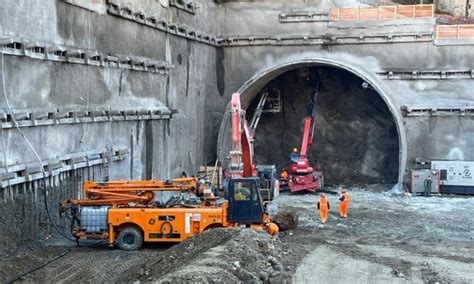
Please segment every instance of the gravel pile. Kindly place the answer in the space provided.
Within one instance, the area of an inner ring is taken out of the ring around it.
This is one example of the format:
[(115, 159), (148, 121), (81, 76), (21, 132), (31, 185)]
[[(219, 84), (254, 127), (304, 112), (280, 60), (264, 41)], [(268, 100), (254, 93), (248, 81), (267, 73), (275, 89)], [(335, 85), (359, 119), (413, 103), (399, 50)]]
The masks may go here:
[(168, 250), (168, 255), (161, 259), (149, 262), (140, 277), (140, 281), (157, 281), (163, 283), (188, 282), (210, 283), (221, 282), (235, 282), (239, 281), (252, 282), (266, 282), (279, 279), (284, 272), (280, 240), (271, 236), (264, 232), (241, 228), (233, 228), (231, 229), (212, 229), (194, 237), (190, 238)]

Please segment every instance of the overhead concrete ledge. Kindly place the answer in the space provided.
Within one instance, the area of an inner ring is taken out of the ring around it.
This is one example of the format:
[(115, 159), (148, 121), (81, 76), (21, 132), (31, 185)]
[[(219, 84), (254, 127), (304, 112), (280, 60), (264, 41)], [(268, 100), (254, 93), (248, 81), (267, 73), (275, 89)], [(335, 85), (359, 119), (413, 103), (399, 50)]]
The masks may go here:
[(474, 38), (468, 38), (462, 39), (464, 38), (455, 39), (457, 38), (454, 38), (450, 39), (436, 39), (434, 40), (434, 44), (440, 46), (454, 46), (459, 45), (457, 46), (464, 45), (474, 45)]

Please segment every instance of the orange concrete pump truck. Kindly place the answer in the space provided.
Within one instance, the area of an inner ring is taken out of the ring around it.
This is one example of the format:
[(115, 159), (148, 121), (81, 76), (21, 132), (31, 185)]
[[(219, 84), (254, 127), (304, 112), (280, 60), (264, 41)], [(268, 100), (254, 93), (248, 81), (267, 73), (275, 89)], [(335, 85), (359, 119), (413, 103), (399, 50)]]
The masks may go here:
[[(233, 227), (244, 226), (264, 230), (273, 235), (278, 234), (278, 226), (272, 222), (268, 212), (270, 200), (263, 200), (260, 185), (260, 179), (256, 177), (244, 177), (235, 173), (228, 181), (227, 193), (227, 200), (209, 197), (204, 194), (200, 195), (201, 190), (195, 178), (182, 178), (165, 181), (156, 180), (134, 181), (84, 182), (84, 199), (62, 201), (62, 212), (66, 214), (71, 221), (71, 233), (78, 239), (106, 239), (111, 247), (115, 245), (124, 250), (135, 250), (140, 248), (144, 242), (180, 242), (189, 237), (200, 233), (208, 229), (220, 227)], [(157, 192), (171, 192), (177, 192), (166, 203), (158, 203)], [(231, 150), (231, 156), (235, 156), (242, 148), (238, 141), (234, 140)], [(231, 130), (233, 137), (239, 137), (243, 129), (238, 127)], [(231, 120), (233, 125), (240, 122), (234, 120), (243, 118), (233, 116)], [(235, 93), (232, 100), (241, 99)]]

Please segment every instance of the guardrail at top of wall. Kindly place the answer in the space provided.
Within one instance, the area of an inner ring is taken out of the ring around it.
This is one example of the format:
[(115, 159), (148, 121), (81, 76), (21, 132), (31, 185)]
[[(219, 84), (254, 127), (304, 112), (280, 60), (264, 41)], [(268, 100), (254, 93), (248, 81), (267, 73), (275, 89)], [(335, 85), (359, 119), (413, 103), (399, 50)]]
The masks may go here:
[(438, 39), (451, 39), (470, 38), (474, 38), (474, 24), (461, 24), (459, 25), (437, 25), (435, 28), (435, 37)]
[(330, 12), (330, 19), (333, 21), (359, 21), (382, 20), (392, 20), (416, 18), (430, 18), (434, 17), (435, 5), (431, 4), (422, 4), (418, 5), (396, 5), (372, 7), (343, 8), (332, 8)]

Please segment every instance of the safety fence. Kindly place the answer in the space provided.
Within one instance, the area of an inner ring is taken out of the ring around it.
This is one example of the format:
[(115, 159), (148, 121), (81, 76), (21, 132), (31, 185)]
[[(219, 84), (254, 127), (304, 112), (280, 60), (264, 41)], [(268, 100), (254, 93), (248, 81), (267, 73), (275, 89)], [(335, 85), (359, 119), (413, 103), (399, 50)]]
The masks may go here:
[(451, 39), (470, 38), (474, 38), (474, 24), (466, 24), (464, 25), (437, 25), (435, 28), (435, 35), (436, 39)]
[(332, 8), (330, 14), (330, 19), (333, 21), (357, 21), (380, 20), (390, 20), (414, 18), (430, 18), (434, 17), (435, 6), (431, 4), (421, 4), (419, 5), (394, 5), (388, 6), (368, 7), (346, 8)]

